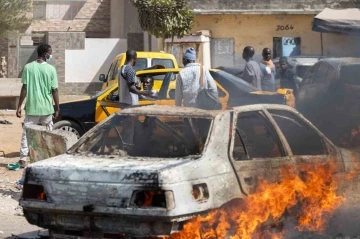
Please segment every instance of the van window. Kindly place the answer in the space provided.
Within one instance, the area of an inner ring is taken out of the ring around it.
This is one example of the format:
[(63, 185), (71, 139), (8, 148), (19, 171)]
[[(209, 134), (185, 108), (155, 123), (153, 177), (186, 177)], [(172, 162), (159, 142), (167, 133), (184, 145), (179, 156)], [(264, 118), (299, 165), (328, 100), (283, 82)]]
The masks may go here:
[(316, 73), (319, 66), (319, 64), (316, 64), (309, 69), (304, 77), (304, 78), (301, 84), (304, 85), (312, 84)]
[(173, 61), (174, 60), (168, 59), (160, 59), (154, 58), (153, 60), (152, 58), (151, 65), (152, 66), (157, 65), (161, 65), (165, 67), (166, 68), (173, 68), (175, 67)]
[(358, 64), (354, 64), (350, 65), (344, 65), (341, 67), (340, 74), (340, 80), (346, 83), (347, 84), (356, 85), (360, 85), (360, 77), (359, 79), (360, 73), (360, 65)]
[(328, 69), (329, 71), (330, 66), (326, 63), (320, 63), (320, 64), (316, 73), (316, 75), (314, 79), (314, 83), (325, 83), (327, 74)]
[(137, 58), (136, 65), (133, 67), (135, 71), (138, 71), (148, 68), (147, 62), (147, 58)]

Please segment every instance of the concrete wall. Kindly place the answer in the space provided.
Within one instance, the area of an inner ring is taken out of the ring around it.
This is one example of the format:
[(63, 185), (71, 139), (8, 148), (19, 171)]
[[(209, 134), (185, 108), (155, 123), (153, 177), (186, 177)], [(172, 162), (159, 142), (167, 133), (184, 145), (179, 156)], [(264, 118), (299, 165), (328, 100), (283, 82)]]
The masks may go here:
[(37, 125), (26, 128), (26, 133), (29, 149), (30, 163), (32, 163), (46, 159), (52, 157), (66, 153), (67, 150), (77, 142), (77, 138), (75, 134), (61, 130), (47, 131), (45, 126), (38, 126)]
[(326, 7), (335, 8), (343, 8), (360, 7), (360, 2), (352, 0), (339, 0), (335, 1), (323, 0), (300, 0), (302, 1), (295, 0), (265, 0), (190, 0), (189, 7), (192, 9), (202, 9), (206, 10), (223, 9), (237, 9), (241, 10), (262, 9), (270, 10), (279, 9), (277, 10), (286, 9), (322, 9)]
[[(204, 29), (211, 31), (211, 38), (234, 38), (235, 44), (235, 66), (243, 63), (241, 54), (244, 47), (248, 45), (252, 45), (256, 51), (257, 58), (260, 58), (261, 52), (263, 48), (268, 47), (273, 48), (273, 37), (301, 37), (301, 50), (302, 54), (321, 54), (321, 47), (320, 34), (311, 30), (314, 15), (259, 15), (237, 14), (227, 15), (196, 15), (194, 27), (192, 33)], [(324, 54), (338, 56), (360, 56), (360, 37), (330, 34), (323, 34), (324, 42)], [(294, 26), (292, 30), (277, 31), (278, 25), (283, 26), (289, 25)]]
[(81, 83), (98, 82), (99, 74), (104, 73), (106, 75), (114, 58), (119, 54), (127, 50), (127, 41), (124, 39), (92, 39), (85, 39), (85, 48), (78, 50), (65, 50), (65, 83)]
[(61, 1), (55, 2), (47, 1), (49, 2), (34, 2), (34, 20), (27, 32), (36, 32), (59, 31), (76, 31), (74, 32), (82, 31), (86, 32), (87, 37), (110, 37), (110, 0), (88, 0), (85, 2), (74, 2), (70, 1), (62, 2)]

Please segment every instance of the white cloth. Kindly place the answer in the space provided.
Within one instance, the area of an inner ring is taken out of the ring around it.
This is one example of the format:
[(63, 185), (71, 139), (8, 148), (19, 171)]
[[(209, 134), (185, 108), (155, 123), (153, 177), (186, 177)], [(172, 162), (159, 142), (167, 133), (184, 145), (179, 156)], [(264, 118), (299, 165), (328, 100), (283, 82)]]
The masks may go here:
[(33, 125), (42, 124), (40, 125), (46, 126), (47, 130), (51, 131), (53, 128), (53, 123), (52, 119), (53, 115), (41, 116), (34, 116), (26, 115), (24, 121), (23, 129), (23, 133), (21, 139), (20, 158), (20, 160), (26, 161), (29, 151), (27, 139), (26, 134), (26, 127)]

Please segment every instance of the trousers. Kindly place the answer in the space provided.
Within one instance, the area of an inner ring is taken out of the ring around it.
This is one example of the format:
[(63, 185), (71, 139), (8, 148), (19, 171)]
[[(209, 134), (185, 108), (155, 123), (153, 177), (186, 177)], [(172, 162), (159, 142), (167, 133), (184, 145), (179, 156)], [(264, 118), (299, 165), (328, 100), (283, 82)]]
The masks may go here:
[(40, 116), (36, 116), (26, 115), (24, 120), (23, 129), (23, 133), (21, 139), (20, 158), (20, 160), (26, 161), (29, 153), (28, 140), (27, 142), (26, 131), (26, 127), (28, 127), (32, 125), (36, 125), (40, 124), (44, 126), (46, 126), (47, 130), (51, 131), (53, 128), (53, 123), (52, 119), (53, 115)]

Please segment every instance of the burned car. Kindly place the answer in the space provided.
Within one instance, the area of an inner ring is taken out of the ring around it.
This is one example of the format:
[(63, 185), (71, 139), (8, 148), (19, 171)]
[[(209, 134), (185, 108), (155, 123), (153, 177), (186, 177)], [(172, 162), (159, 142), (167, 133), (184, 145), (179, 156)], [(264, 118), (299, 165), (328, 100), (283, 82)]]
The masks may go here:
[(65, 154), (29, 165), (26, 169), (24, 186), (20, 204), (29, 223), (50, 229), (51, 235), (64, 235), (97, 238), (116, 238), (123, 234), (133, 237), (162, 236), (181, 230), (184, 223), (192, 218), (223, 206), (235, 200), (244, 199), (256, 189), (258, 176), (274, 183), (282, 166), (289, 163), (296, 165), (303, 162), (325, 161), (335, 157), (338, 170), (344, 170), (351, 167), (350, 152), (336, 147), (308, 121), (291, 107), (279, 105), (248, 105), (225, 111), (206, 111), (192, 108), (147, 106), (123, 110), (112, 115), (89, 131)]

